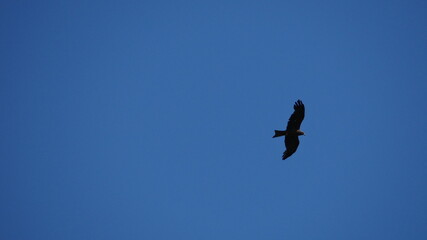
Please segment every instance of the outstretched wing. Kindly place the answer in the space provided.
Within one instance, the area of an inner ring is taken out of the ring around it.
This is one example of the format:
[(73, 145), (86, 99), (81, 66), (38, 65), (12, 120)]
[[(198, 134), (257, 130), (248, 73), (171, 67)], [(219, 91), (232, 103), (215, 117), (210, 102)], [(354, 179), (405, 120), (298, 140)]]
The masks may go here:
[(299, 130), (302, 122), (304, 118), (305, 113), (305, 109), (304, 105), (301, 100), (298, 100), (294, 105), (294, 111), (292, 115), (290, 117), (288, 121), (287, 128), (286, 130)]
[(297, 148), (298, 148), (299, 142), (298, 136), (287, 136), (286, 135), (285, 140), (286, 151), (283, 153), (282, 160), (284, 160), (292, 155), (292, 154), (296, 152)]

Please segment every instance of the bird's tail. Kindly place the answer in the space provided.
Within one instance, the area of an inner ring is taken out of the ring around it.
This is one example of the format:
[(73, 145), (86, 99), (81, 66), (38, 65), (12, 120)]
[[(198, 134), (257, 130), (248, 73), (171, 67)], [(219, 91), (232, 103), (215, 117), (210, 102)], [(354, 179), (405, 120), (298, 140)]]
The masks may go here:
[(286, 131), (278, 130), (274, 130), (275, 132), (275, 136), (274, 134), (273, 138), (277, 137), (284, 136), (286, 135)]

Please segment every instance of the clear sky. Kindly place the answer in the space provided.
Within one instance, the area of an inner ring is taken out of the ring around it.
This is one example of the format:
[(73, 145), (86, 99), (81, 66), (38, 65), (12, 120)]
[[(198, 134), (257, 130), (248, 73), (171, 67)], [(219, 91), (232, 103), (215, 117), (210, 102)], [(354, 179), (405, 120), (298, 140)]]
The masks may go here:
[[(0, 58), (0, 239), (16, 240), (81, 239), (262, 239), (427, 239), (427, 2), (422, 0), (352, 1), (93, 1), (42, 1), (5, 1), (0, 8), (1, 53)], [(284, 129), (296, 99), (302, 99), (306, 107), (306, 117), (302, 125), (303, 135), (298, 151), (286, 161), (280, 160), (284, 149), (283, 139), (272, 139), (274, 129)]]

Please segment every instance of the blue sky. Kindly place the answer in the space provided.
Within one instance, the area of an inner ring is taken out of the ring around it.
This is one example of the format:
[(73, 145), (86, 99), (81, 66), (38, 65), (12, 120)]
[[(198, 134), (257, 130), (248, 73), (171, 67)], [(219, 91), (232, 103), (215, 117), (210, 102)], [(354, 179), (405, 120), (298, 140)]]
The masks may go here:
[[(0, 159), (0, 239), (388, 239), (427, 239), (427, 143), (426, 139), (427, 47), (427, 1), (99, 1), (78, 1), (12, 1), (0, 7), (1, 52), (0, 63)], [(296, 99), (302, 99), (306, 106), (306, 117), (301, 127), (307, 136), (302, 137), (298, 151), (286, 161), (280, 160), (284, 147), (283, 139), (272, 139), (273, 129), (284, 129)]]

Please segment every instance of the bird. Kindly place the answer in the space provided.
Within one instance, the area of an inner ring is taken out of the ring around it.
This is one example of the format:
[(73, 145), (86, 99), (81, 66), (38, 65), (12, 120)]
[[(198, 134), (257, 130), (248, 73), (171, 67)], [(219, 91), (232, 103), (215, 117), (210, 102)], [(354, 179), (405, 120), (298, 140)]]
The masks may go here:
[(284, 141), (286, 148), (285, 152), (283, 153), (282, 160), (284, 160), (291, 156), (294, 152), (295, 153), (299, 145), (299, 136), (306, 134), (300, 130), (300, 127), (305, 115), (305, 107), (302, 101), (298, 99), (294, 105), (294, 111), (290, 117), (287, 124), (286, 130), (274, 130), (275, 132), (274, 138), (282, 136), (286, 136)]

